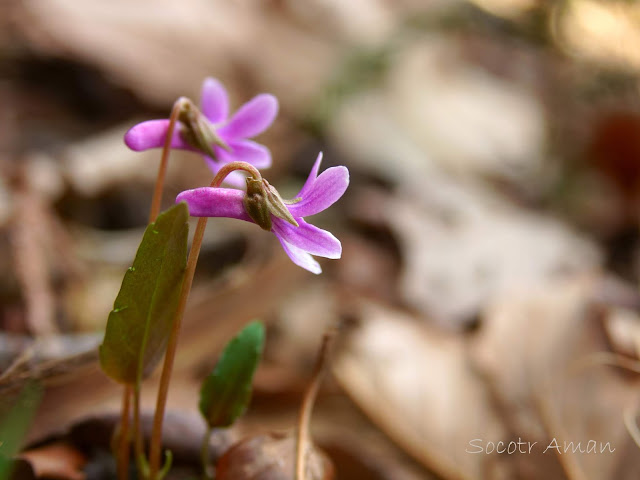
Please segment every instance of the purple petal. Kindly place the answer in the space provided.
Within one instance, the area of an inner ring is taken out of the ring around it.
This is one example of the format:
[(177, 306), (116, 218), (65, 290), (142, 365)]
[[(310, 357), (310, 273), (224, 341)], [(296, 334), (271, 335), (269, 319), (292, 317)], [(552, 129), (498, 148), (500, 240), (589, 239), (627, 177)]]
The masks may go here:
[(262, 145), (249, 140), (241, 140), (243, 141), (229, 142), (228, 144), (231, 149), (230, 152), (218, 147), (214, 147), (220, 161), (224, 163), (228, 163), (234, 161), (243, 161), (251, 164), (259, 169), (269, 168), (271, 165), (271, 155), (269, 149)]
[[(246, 185), (246, 175), (239, 171), (233, 171), (225, 178), (224, 182), (227, 184), (236, 188), (243, 189)], [(214, 160), (207, 156), (203, 156), (204, 160), (214, 175), (216, 175), (222, 166), (228, 162), (223, 162), (218, 160)]]
[[(124, 137), (125, 144), (132, 150), (137, 151), (142, 151), (153, 148), (163, 147), (169, 126), (169, 120), (163, 119), (161, 120), (152, 120), (143, 122), (136, 125), (127, 131)], [(171, 145), (172, 148), (193, 150), (193, 148), (184, 142), (179, 133), (179, 125), (175, 125)]]
[(298, 228), (279, 218), (272, 217), (273, 222), (272, 227), (272, 231), (286, 242), (294, 246), (298, 247), (311, 254), (333, 259), (340, 258), (342, 252), (340, 241), (329, 232), (309, 224), (300, 218), (296, 218), (299, 224)]
[(306, 183), (298, 197), (303, 199), (299, 202), (288, 206), (289, 210), (294, 217), (304, 217), (313, 215), (326, 209), (338, 200), (345, 192), (349, 184), (349, 173), (347, 168), (343, 166), (332, 167), (324, 171), (308, 188)]
[(293, 245), (289, 244), (276, 234), (276, 236), (280, 242), (284, 250), (291, 260), (297, 265), (315, 274), (320, 274), (322, 270), (318, 262), (313, 259), (309, 253)]
[(240, 190), (221, 188), (204, 187), (181, 192), (176, 198), (176, 202), (185, 201), (189, 208), (190, 215), (196, 217), (223, 217), (239, 219), (251, 222), (252, 221), (246, 212), (243, 204), (244, 192)]
[(228, 124), (220, 128), (219, 132), (221, 136), (234, 140), (253, 137), (261, 133), (270, 126), (277, 114), (278, 110), (278, 104), (277, 100), (273, 95), (267, 94), (260, 94), (245, 104), (233, 115)]
[(305, 183), (302, 188), (299, 192), (297, 196), (299, 198), (303, 198), (308, 190), (312, 187), (318, 175), (318, 173), (323, 157), (323, 152), (319, 152), (319, 153), (315, 162)]
[(213, 78), (207, 78), (203, 83), (201, 94), (201, 111), (213, 124), (226, 121), (229, 111), (229, 102), (228, 95), (223, 85), (217, 80)]

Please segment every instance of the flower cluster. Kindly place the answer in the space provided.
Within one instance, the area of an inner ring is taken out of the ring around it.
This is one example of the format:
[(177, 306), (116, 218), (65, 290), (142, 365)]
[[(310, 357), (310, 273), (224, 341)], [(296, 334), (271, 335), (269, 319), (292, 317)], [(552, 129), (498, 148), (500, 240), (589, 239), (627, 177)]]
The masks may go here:
[[(187, 202), (192, 217), (228, 217), (255, 223), (274, 234), (287, 254), (295, 264), (313, 273), (321, 273), (321, 268), (311, 255), (335, 259), (341, 257), (341, 245), (338, 239), (329, 232), (307, 223), (304, 218), (325, 210), (343, 195), (349, 183), (349, 173), (345, 166), (332, 167), (319, 174), (322, 157), (320, 152), (306, 182), (293, 201), (283, 201), (273, 187), (261, 178), (246, 177), (247, 191), (236, 188), (219, 188), (207, 187), (184, 191), (175, 200)], [(229, 103), (225, 89), (217, 80), (209, 78), (204, 82), (201, 98), (201, 112), (189, 109), (188, 122), (182, 119), (171, 140), (171, 148), (191, 150), (201, 152), (210, 168), (215, 174), (226, 164), (236, 161), (245, 162), (259, 170), (271, 166), (271, 155), (267, 148), (248, 139), (259, 134), (271, 125), (277, 113), (278, 103), (272, 95), (262, 94), (253, 98), (228, 119)], [(129, 148), (139, 151), (163, 146), (169, 127), (169, 119), (147, 121), (133, 127), (125, 134), (125, 142)], [(232, 186), (239, 187), (246, 179), (236, 170), (225, 179)]]

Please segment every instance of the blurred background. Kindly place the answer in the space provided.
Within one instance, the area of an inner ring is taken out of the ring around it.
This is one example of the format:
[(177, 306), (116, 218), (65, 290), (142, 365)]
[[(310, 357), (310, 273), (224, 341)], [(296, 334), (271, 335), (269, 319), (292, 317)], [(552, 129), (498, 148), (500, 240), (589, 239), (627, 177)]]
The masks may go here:
[[(62, 433), (91, 416), (99, 419), (118, 408), (121, 390), (98, 371), (96, 350), (116, 294), (146, 225), (160, 151), (130, 152), (121, 141), (127, 129), (141, 120), (167, 117), (175, 99), (184, 94), (197, 102), (203, 78), (213, 75), (227, 85), (234, 110), (261, 91), (277, 95), (281, 110), (273, 126), (257, 140), (271, 149), (275, 164), (264, 174), (287, 198), (302, 185), (319, 150), (324, 152), (324, 166), (347, 165), (352, 184), (337, 205), (311, 220), (343, 241), (343, 259), (321, 261), (325, 273), (317, 277), (293, 265), (272, 236), (245, 222), (217, 219), (209, 223), (184, 326), (169, 400), (172, 411), (196, 420), (199, 383), (215, 363), (222, 345), (249, 320), (260, 317), (267, 326), (267, 345), (249, 412), (231, 434), (235, 439), (262, 431), (292, 429), (324, 329), (339, 322), (341, 328), (312, 422), (313, 439), (332, 457), (339, 479), (638, 479), (640, 465), (637, 426), (638, 389), (640, 240), (640, 3), (627, 0), (305, 0), (158, 0), (25, 0), (0, 3), (0, 395), (7, 395), (35, 377), (48, 387), (28, 440), (33, 443)], [(181, 190), (209, 184), (210, 174), (199, 154), (173, 152), (163, 204), (169, 206)], [(495, 450), (498, 441), (534, 444), (499, 454)], [(155, 376), (145, 388), (144, 405), (153, 406)]]

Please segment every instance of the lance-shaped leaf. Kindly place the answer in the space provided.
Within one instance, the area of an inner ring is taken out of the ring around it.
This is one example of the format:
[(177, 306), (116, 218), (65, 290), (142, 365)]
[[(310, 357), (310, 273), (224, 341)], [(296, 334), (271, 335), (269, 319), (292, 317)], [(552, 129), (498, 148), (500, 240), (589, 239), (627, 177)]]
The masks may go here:
[(120, 290), (108, 319), (104, 340), (100, 348), (100, 360), (102, 368), (108, 376), (121, 383), (134, 384), (149, 375), (153, 370), (165, 351), (174, 316), (177, 309), (186, 266), (188, 227), (188, 208), (185, 203), (179, 203), (159, 215), (156, 221), (147, 227), (133, 263), (125, 274)]
[(263, 349), (265, 333), (263, 325), (258, 322), (252, 322), (227, 344), (218, 363), (212, 373), (203, 382), (200, 399), (200, 410), (211, 428), (230, 426), (245, 410), (250, 400), (253, 375), (259, 362)]

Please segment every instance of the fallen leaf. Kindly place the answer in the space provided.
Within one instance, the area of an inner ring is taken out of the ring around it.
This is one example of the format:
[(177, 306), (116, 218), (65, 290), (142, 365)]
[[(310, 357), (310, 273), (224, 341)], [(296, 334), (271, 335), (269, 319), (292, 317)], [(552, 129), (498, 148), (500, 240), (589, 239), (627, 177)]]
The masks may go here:
[(600, 252), (596, 245), (555, 219), (516, 207), (479, 186), (458, 181), (446, 175), (434, 174), (424, 178), (422, 191), (413, 195), (408, 190), (396, 196), (374, 199), (381, 194), (374, 192), (365, 192), (353, 214), (362, 219), (370, 215), (366, 207), (375, 201), (380, 209), (374, 213), (374, 221), (382, 221), (390, 226), (400, 245), (403, 262), (399, 291), (405, 302), (442, 324), (455, 327), (469, 323), (487, 301), (513, 289), (535, 287), (553, 279), (595, 269), (600, 261)]
[(54, 478), (58, 480), (85, 480), (86, 476), (82, 470), (88, 459), (76, 448), (66, 443), (59, 442), (46, 445), (23, 452), (20, 457), (30, 462), (35, 471), (37, 477)]
[[(466, 450), (470, 440), (480, 437), (493, 440), (503, 439), (504, 431), (491, 406), (489, 398), (480, 378), (474, 374), (466, 357), (466, 343), (462, 337), (440, 333), (427, 328), (406, 314), (374, 304), (363, 304), (358, 314), (360, 324), (348, 337), (344, 346), (337, 350), (333, 365), (334, 374), (343, 388), (376, 424), (406, 451), (425, 466), (447, 479), (483, 479), (483, 472), (495, 472), (484, 455), (470, 455)], [(489, 478), (504, 478), (490, 475)]]
[(536, 443), (532, 455), (513, 456), (519, 471), (528, 472), (528, 478), (569, 478), (573, 480), (635, 479), (640, 472), (637, 449), (624, 425), (622, 413), (636, 406), (640, 397), (636, 381), (616, 370), (602, 324), (601, 307), (594, 302), (600, 282), (597, 276), (581, 276), (518, 292), (498, 298), (484, 311), (482, 328), (474, 342), (472, 351), (477, 365), (488, 381), (494, 397), (513, 435)]
[(436, 168), (463, 178), (482, 177), (497, 178), (527, 190), (531, 188), (531, 181), (538, 178), (544, 159), (541, 149), (545, 141), (545, 121), (542, 105), (527, 87), (490, 74), (483, 68), (468, 61), (462, 48), (449, 37), (435, 36), (404, 43), (393, 58), (384, 82), (380, 87), (361, 92), (345, 100), (328, 126), (329, 138), (356, 163), (406, 187), (419, 190), (424, 179)]

